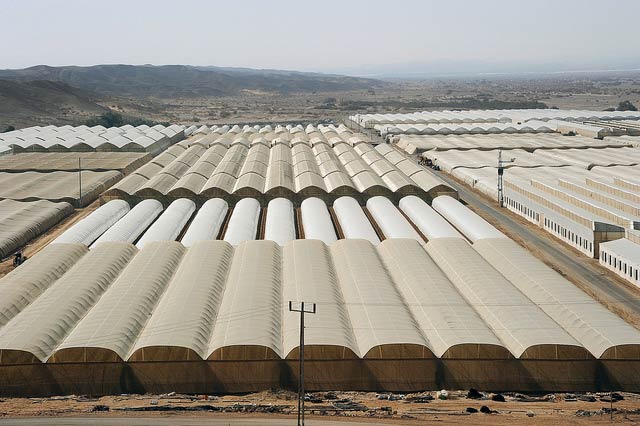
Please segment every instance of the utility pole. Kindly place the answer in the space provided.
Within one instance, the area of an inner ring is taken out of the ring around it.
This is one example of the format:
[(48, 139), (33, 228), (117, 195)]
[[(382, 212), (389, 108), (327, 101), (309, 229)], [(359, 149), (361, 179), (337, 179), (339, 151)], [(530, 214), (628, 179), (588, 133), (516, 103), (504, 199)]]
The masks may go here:
[(316, 312), (316, 303), (306, 303), (312, 307), (308, 310), (305, 309), (305, 302), (295, 302), (300, 306), (294, 307), (294, 301), (289, 301), (289, 312), (300, 312), (300, 334), (299, 357), (299, 376), (298, 399), (298, 415), (297, 422), (298, 426), (304, 426), (304, 399), (305, 395), (304, 390), (304, 313), (315, 314)]
[(81, 164), (81, 157), (78, 157), (78, 162), (79, 182), (79, 194), (78, 207), (81, 208), (82, 206), (82, 178), (81, 171), (82, 173)]
[(504, 165), (507, 163), (511, 163), (515, 162), (515, 157), (508, 160), (502, 160), (502, 150), (498, 150), (498, 171), (497, 169), (498, 174), (497, 179), (498, 201), (500, 207), (504, 207), (503, 183)]

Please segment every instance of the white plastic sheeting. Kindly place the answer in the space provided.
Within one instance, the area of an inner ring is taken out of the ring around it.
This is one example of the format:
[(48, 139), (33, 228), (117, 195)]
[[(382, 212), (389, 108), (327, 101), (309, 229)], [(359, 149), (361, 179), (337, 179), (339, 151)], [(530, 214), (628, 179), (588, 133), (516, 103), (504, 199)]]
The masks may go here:
[(401, 199), (399, 203), (399, 207), (428, 239), (447, 238), (464, 238), (461, 234), (429, 205), (418, 197), (414, 196), (406, 196)]
[[(584, 352), (579, 349), (581, 345), (541, 309), (489, 264), (464, 240), (457, 238), (430, 240), (425, 246), (427, 252), (454, 285), (514, 356), (519, 358), (540, 357), (536, 352), (546, 347), (551, 350), (543, 357), (557, 357), (566, 348), (577, 357), (584, 357)], [(549, 344), (556, 347), (549, 348)]]
[(94, 246), (99, 243), (111, 241), (124, 241), (132, 243), (139, 237), (160, 214), (163, 210), (162, 202), (152, 199), (148, 199), (140, 202), (116, 223), (105, 232), (91, 245)]
[(225, 233), (224, 240), (235, 246), (239, 245), (242, 241), (255, 240), (256, 236), (260, 213), (260, 204), (256, 199), (250, 198), (244, 198), (237, 203), (230, 219)]
[(365, 241), (357, 241), (341, 240), (330, 247), (331, 253), (349, 315), (361, 356), (365, 357), (380, 357), (384, 354), (382, 345), (406, 344), (421, 347), (427, 346), (427, 342), (411, 315), (374, 247)]
[(326, 205), (320, 198), (312, 197), (304, 200), (301, 204), (301, 216), (305, 239), (315, 239), (320, 240), (329, 245), (338, 240), (332, 220)]
[(371, 127), (378, 124), (424, 124), (447, 123), (525, 123), (531, 121), (548, 121), (554, 119), (567, 119), (575, 121), (625, 119), (638, 120), (640, 113), (633, 111), (619, 111), (608, 112), (580, 110), (536, 109), (522, 109), (506, 110), (460, 110), (426, 111), (409, 113), (373, 114), (358, 114), (348, 117), (354, 121), (365, 127)]
[(129, 204), (123, 200), (112, 200), (99, 208), (70, 228), (57, 238), (53, 243), (81, 243), (88, 246), (96, 240), (102, 234), (120, 219), (128, 213), (130, 208)]
[[(227, 242), (209, 240), (196, 242), (186, 252), (172, 278), (168, 288), (130, 352), (130, 360), (162, 360), (161, 355), (153, 353), (153, 348), (165, 347), (172, 352), (181, 352), (176, 348), (184, 348), (194, 352), (204, 360), (208, 355), (208, 342), (213, 328), (214, 320), (217, 316), (234, 250)], [(194, 354), (190, 354), (189, 359), (194, 359)]]
[(264, 239), (274, 241), (282, 246), (287, 242), (296, 239), (294, 215), (293, 206), (292, 202), (284, 198), (277, 198), (270, 201), (267, 208), (267, 213), (265, 227), (265, 234)]
[(138, 151), (157, 152), (176, 142), (184, 137), (184, 130), (182, 126), (173, 125), (166, 128), (160, 125), (154, 128), (112, 127), (107, 129), (101, 126), (88, 127), (84, 126), (73, 127), (69, 126), (56, 127), (52, 126), (43, 127), (37, 126), (4, 133), (0, 141), (0, 153), (5, 152), (7, 148), (13, 148), (19, 150), (32, 149), (39, 150), (46, 149), (70, 151)]
[[(438, 357), (461, 360), (463, 381), (470, 368), (482, 370), (486, 363), (467, 365), (470, 359), (514, 362), (513, 357), (536, 361), (565, 360), (556, 366), (568, 380), (579, 379), (582, 369), (593, 379), (593, 358), (637, 361), (640, 347), (640, 333), (508, 239), (482, 240), (471, 246), (462, 238), (441, 238), (422, 245), (413, 239), (389, 239), (376, 246), (365, 240), (340, 240), (329, 247), (320, 241), (293, 240), (282, 247), (272, 241), (246, 241), (234, 249), (225, 241), (202, 241), (187, 249), (175, 241), (150, 243), (138, 252), (130, 243), (104, 243), (89, 252), (83, 244), (58, 244), (49, 246), (0, 281), (0, 338), (1, 366), (35, 364), (41, 360), (53, 363), (152, 362), (196, 361), (200, 359), (250, 361), (295, 358), (298, 328), (295, 315), (283, 312), (287, 300), (314, 300), (321, 309), (310, 321), (310, 358), (347, 362), (341, 369), (348, 369), (360, 357), (394, 360), (387, 381), (397, 376), (397, 360)], [(528, 362), (511, 371), (517, 376), (520, 368), (553, 375), (553, 365), (542, 371)], [(23, 366), (13, 376), (2, 376), (3, 382), (25, 380)], [(62, 380), (80, 383), (72, 373), (59, 375)], [(495, 383), (496, 371), (492, 366), (486, 381)], [(252, 366), (237, 364), (231, 374)], [(574, 371), (565, 369), (582, 360)], [(629, 366), (618, 364), (624, 375)], [(523, 386), (518, 376), (513, 387)], [(319, 372), (325, 379), (330, 371)], [(406, 374), (424, 374), (413, 370)]]
[[(298, 301), (313, 300), (322, 309), (323, 315), (310, 315), (306, 316), (305, 343), (310, 346), (305, 349), (312, 359), (315, 349), (319, 348), (325, 359), (331, 357), (326, 350), (330, 344), (334, 348), (348, 348), (355, 356), (360, 355), (345, 303), (333, 265), (329, 247), (319, 240), (297, 240), (284, 246), (282, 250), (282, 301)], [(299, 314), (284, 309), (282, 319), (283, 356), (291, 357), (295, 356), (294, 349), (299, 347)], [(341, 356), (348, 357), (348, 351), (345, 355), (342, 349), (338, 349)]]
[(486, 124), (484, 123), (462, 123), (440, 124), (405, 124), (383, 125), (375, 125), (374, 128), (382, 134), (380, 135), (395, 134), (428, 135), (451, 135), (499, 133), (500, 134), (531, 133), (553, 132), (556, 128), (555, 124), (533, 120), (523, 124), (497, 123)]
[(162, 241), (174, 241), (178, 237), (195, 210), (196, 206), (194, 202), (188, 199), (182, 198), (173, 202), (160, 217), (144, 234), (137, 243), (136, 246), (141, 249), (147, 244), (151, 242)]
[(333, 204), (333, 208), (341, 228), (346, 239), (366, 239), (375, 245), (381, 242), (371, 224), (358, 203), (354, 198), (345, 196), (337, 199)]
[[(234, 356), (234, 347), (244, 357), (253, 355), (254, 359), (258, 356), (273, 358), (273, 355), (281, 354), (282, 311), (283, 305), (281, 298), (282, 291), (281, 270), (282, 266), (281, 249), (277, 244), (271, 241), (250, 241), (239, 245), (235, 251), (228, 274), (227, 282), (209, 344), (209, 359), (228, 359)], [(245, 350), (244, 346), (253, 346), (258, 351)], [(220, 349), (227, 348), (226, 353)]]
[(0, 259), (7, 257), (17, 249), (25, 245), (34, 238), (42, 234), (59, 222), (74, 211), (73, 207), (68, 203), (55, 203), (45, 200), (41, 200), (29, 202), (22, 202), (9, 199), (0, 200)]
[(366, 204), (369, 212), (380, 228), (386, 238), (399, 238), (414, 239), (420, 242), (424, 241), (402, 214), (393, 204), (388, 198), (381, 196), (377, 196), (368, 200)]
[(491, 238), (508, 238), (486, 221), (458, 201), (449, 196), (437, 196), (432, 203), (433, 208), (452, 224), (471, 241), (475, 242), (479, 240)]
[(186, 247), (191, 247), (196, 241), (215, 240), (220, 231), (228, 210), (228, 206), (227, 202), (219, 198), (209, 200), (203, 204), (181, 240), (182, 244)]
[(261, 198), (261, 202), (280, 197), (290, 199), (296, 204), (311, 195), (331, 199), (340, 195), (360, 193), (365, 198), (385, 192), (400, 193), (429, 193), (432, 197), (442, 193), (455, 194), (455, 190), (432, 173), (419, 166), (386, 144), (378, 145), (388, 148), (383, 151), (365, 142), (369, 137), (353, 133), (345, 127), (339, 128), (322, 127), (317, 129), (311, 126), (306, 129), (280, 127), (275, 131), (268, 125), (257, 129), (221, 129), (176, 144), (108, 190), (106, 194), (121, 197), (134, 196), (144, 198), (165, 196), (174, 197), (190, 197), (195, 196), (239, 199), (248, 196)]
[(557, 272), (547, 266), (511, 239), (499, 239), (485, 239), (472, 245), (476, 251), (525, 295), (586, 348), (597, 358), (617, 357), (616, 351), (624, 352), (627, 345), (635, 345), (640, 343), (640, 332), (607, 309)]
[(21, 312), (0, 331), (0, 346), (17, 350), (31, 351), (39, 361), (45, 362), (72, 328), (83, 318), (125, 267), (138, 250), (128, 243), (109, 243), (102, 245), (86, 254), (66, 273)]
[(420, 244), (414, 241), (389, 239), (378, 245), (377, 250), (385, 266), (395, 283), (405, 302), (426, 338), (433, 353), (439, 357), (450, 357), (463, 351), (465, 347), (474, 349), (465, 353), (466, 357), (491, 357), (490, 352), (496, 351), (504, 356), (509, 356), (499, 348), (504, 348), (501, 342), (482, 320), (474, 309), (464, 298)]

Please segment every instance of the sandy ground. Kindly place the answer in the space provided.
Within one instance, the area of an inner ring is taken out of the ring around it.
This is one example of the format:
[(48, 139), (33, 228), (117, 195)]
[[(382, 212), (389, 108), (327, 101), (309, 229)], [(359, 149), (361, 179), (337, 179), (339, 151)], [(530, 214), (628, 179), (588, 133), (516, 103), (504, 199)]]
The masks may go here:
[[(339, 122), (349, 115), (357, 113), (394, 113), (461, 108), (460, 101), (469, 99), (511, 102), (543, 102), (549, 106), (564, 109), (580, 109), (599, 110), (617, 106), (620, 101), (627, 100), (640, 107), (640, 72), (608, 75), (602, 74), (537, 78), (493, 78), (445, 79), (394, 81), (391, 85), (373, 90), (348, 90), (336, 92), (282, 94), (253, 91), (246, 91), (235, 96), (176, 99), (121, 99), (104, 101), (103, 105), (131, 115), (140, 116), (159, 121), (179, 122), (185, 124), (215, 124), (309, 122), (313, 123), (330, 121)], [(495, 108), (500, 106), (489, 103), (479, 103), (472, 108)]]
[[(504, 394), (505, 403), (492, 400), (493, 394), (482, 394), (481, 399), (467, 398), (467, 391), (450, 391), (447, 400), (438, 399), (438, 392), (403, 395), (349, 392), (307, 394), (308, 399), (316, 399), (306, 403), (307, 419), (378, 424), (422, 425), (426, 423), (495, 425), (526, 424), (564, 425), (625, 423), (634, 424), (640, 422), (640, 394), (618, 393), (623, 399), (611, 404), (608, 393), (598, 394), (554, 394), (535, 396), (516, 394)], [(253, 394), (218, 396), (166, 394), (162, 395), (127, 395), (96, 398), (71, 396), (47, 398), (12, 398), (0, 400), (0, 424), (12, 424), (6, 419), (55, 417), (122, 418), (148, 418), (253, 419), (283, 420), (281, 424), (289, 424), (295, 419), (297, 403), (296, 393), (267, 391)], [(473, 412), (486, 406), (492, 413)]]

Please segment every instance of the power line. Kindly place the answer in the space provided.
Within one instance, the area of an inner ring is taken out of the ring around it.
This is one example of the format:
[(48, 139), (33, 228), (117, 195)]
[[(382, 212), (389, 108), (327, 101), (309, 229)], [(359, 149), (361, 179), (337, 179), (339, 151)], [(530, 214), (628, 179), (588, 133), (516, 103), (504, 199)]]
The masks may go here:
[(299, 379), (298, 402), (298, 426), (304, 426), (304, 402), (305, 397), (304, 388), (304, 327), (305, 329), (304, 320), (305, 313), (314, 314), (316, 313), (316, 303), (310, 303), (311, 307), (309, 310), (305, 309), (305, 302), (299, 302), (299, 307), (294, 307), (294, 302), (289, 300), (289, 311), (294, 312), (300, 312), (300, 334), (299, 357)]

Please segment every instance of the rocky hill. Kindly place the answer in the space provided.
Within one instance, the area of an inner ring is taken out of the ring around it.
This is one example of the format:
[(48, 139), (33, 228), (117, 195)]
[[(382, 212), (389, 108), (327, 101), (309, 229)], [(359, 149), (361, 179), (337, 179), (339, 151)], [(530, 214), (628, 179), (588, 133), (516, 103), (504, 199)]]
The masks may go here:
[(199, 67), (180, 65), (152, 66), (116, 65), (101, 65), (86, 67), (73, 66), (55, 67), (40, 65), (24, 69), (14, 70), (0, 70), (0, 79), (20, 81), (46, 80), (66, 83), (71, 86), (109, 96), (176, 98), (223, 96), (232, 96), (248, 91), (270, 92), (277, 93), (324, 92), (363, 89), (369, 89), (387, 84), (376, 80), (335, 75), (274, 70), (256, 70), (244, 68)]
[(104, 113), (107, 109), (96, 103), (96, 98), (92, 93), (71, 86), (65, 83), (57, 81), (36, 80), (30, 81), (16, 81), (0, 79), (0, 131), (9, 126), (19, 128), (25, 126), (55, 124), (59, 125), (76, 123), (83, 119)]

